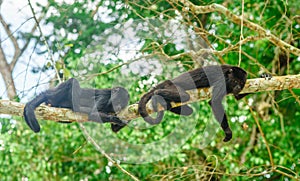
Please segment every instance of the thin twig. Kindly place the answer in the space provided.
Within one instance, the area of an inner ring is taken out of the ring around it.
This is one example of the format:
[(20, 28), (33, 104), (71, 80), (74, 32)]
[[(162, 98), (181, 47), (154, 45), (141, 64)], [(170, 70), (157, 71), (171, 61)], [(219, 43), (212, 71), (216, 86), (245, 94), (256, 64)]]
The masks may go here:
[(239, 43), (240, 41), (239, 46), (239, 61), (238, 66), (242, 65), (241, 64), (242, 56), (241, 58), (242, 54), (242, 45), (241, 41), (242, 42), (244, 38), (243, 33), (243, 27), (244, 13), (244, 0), (242, 0), (242, 7), (241, 22), (240, 39)]
[(90, 135), (87, 131), (83, 125), (83, 124), (79, 123), (81, 124), (79, 124), (81, 128), (86, 136), (87, 140), (95, 146), (98, 151), (103, 155), (112, 163), (119, 169), (124, 173), (131, 177), (133, 180), (138, 181), (139, 181), (139, 179), (129, 172), (123, 168), (122, 168), (120, 164), (119, 164), (108, 155), (100, 146)]
[(272, 153), (270, 149), (269, 145), (266, 138), (265, 137), (264, 133), (260, 125), (259, 121), (255, 115), (255, 114), (251, 106), (249, 106), (249, 109), (257, 125), (262, 138), (263, 138), (263, 140), (266, 146), (268, 152), (271, 165), (273, 171), (275, 169), (273, 160)]
[(62, 80), (60, 78), (59, 73), (55, 66), (55, 63), (54, 58), (52, 54), (48, 43), (44, 35), (43, 34), (42, 30), (40, 26), (39, 21), (36, 17), (36, 15), (33, 7), (30, 0), (28, 0), (29, 5), (32, 13), (33, 15), (33, 17), (37, 25), (37, 27), (40, 33), (40, 35), (47, 49), (48, 53), (49, 56), (56, 73), (57, 78), (61, 84)]
[[(203, 6), (199, 6), (195, 5), (191, 2), (188, 0), (179, 0), (185, 7), (189, 7), (191, 11), (192, 12), (196, 14), (205, 14), (215, 12), (222, 14), (229, 20), (237, 24), (241, 24), (242, 20), (243, 22), (243, 26), (255, 31), (265, 38), (266, 38), (275, 45), (292, 53), (297, 56), (300, 56), (300, 49), (285, 42), (274, 35), (268, 30), (265, 29), (259, 25), (254, 23), (243, 17), (243, 18), (234, 14), (225, 7), (219, 4), (213, 3), (209, 5)], [(178, 3), (178, 0), (172, 0), (175, 2), (173, 3)]]
[(249, 153), (253, 148), (255, 142), (256, 136), (256, 127), (254, 124), (252, 127), (251, 137), (250, 135), (250, 140), (247, 147), (246, 148), (243, 152), (240, 159), (241, 160), (240, 165), (244, 164), (246, 160), (246, 156), (248, 152)]

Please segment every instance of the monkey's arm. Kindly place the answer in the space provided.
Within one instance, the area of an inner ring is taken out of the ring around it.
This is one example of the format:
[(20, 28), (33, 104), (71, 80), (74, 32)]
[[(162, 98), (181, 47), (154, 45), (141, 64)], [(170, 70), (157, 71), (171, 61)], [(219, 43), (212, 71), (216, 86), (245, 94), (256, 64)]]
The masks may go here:
[(209, 102), (209, 104), (211, 107), (216, 120), (219, 122), (225, 134), (225, 138), (222, 140), (225, 142), (229, 141), (232, 137), (232, 132), (228, 124), (228, 122), (226, 114), (223, 106), (222, 103), (223, 98), (226, 96), (226, 90), (223, 88), (226, 87), (225, 82), (221, 81), (218, 81), (213, 85), (212, 98)]
[(220, 124), (225, 134), (225, 139), (224, 137), (223, 141), (226, 142), (230, 140), (231, 140), (232, 136), (232, 132), (229, 126), (226, 114), (221, 101), (212, 101), (212, 99), (209, 103), (212, 109), (214, 115), (216, 119)]

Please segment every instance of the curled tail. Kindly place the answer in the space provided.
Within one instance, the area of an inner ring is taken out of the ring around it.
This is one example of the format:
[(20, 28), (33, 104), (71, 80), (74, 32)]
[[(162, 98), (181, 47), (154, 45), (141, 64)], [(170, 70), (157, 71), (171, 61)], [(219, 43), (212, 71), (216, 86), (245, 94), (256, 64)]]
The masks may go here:
[(41, 104), (47, 100), (45, 93), (42, 93), (36, 97), (31, 101), (26, 104), (24, 110), (23, 114), (26, 122), (29, 127), (36, 133), (40, 131), (40, 126), (36, 118), (35, 113), (34, 111), (36, 107), (37, 107)]
[(143, 117), (144, 120), (150, 124), (156, 124), (160, 123), (163, 118), (164, 114), (164, 111), (160, 111), (157, 113), (157, 117), (155, 119), (151, 117), (147, 111), (146, 106), (146, 105), (150, 99), (151, 99), (154, 94), (154, 91), (151, 91), (149, 92), (143, 96), (139, 102), (138, 106), (138, 110), (139, 114)]

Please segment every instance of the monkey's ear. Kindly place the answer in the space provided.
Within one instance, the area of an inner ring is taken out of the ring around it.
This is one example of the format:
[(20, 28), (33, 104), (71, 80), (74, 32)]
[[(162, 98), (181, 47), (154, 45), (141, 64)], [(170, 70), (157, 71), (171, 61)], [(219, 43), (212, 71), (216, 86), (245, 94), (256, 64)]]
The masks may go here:
[(232, 73), (233, 71), (233, 69), (231, 68), (227, 70), (225, 74), (228, 75)]

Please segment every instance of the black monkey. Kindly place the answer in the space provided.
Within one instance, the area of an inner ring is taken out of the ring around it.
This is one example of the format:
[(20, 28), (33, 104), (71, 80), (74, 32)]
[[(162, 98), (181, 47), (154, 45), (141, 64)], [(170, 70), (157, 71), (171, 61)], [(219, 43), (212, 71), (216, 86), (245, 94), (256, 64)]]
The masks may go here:
[(110, 89), (94, 89), (80, 88), (79, 82), (74, 78), (72, 78), (52, 89), (47, 90), (43, 92), (26, 104), (24, 109), (24, 113), (25, 120), (27, 124), (34, 132), (40, 132), (40, 127), (36, 118), (34, 111), (36, 107), (45, 102), (53, 107), (68, 108), (76, 112), (87, 113), (89, 116), (89, 120), (102, 123), (108, 122), (112, 123), (111, 127), (114, 132), (118, 131), (127, 124), (114, 115), (111, 115), (121, 110), (127, 106), (129, 99), (129, 95), (126, 89), (121, 87), (117, 87)]
[(185, 102), (189, 100), (191, 96), (185, 91), (200, 88), (213, 87), (212, 96), (211, 100), (209, 102), (215, 117), (220, 124), (225, 133), (225, 137), (223, 141), (228, 142), (232, 137), (232, 132), (228, 124), (227, 117), (222, 104), (222, 98), (231, 92), (235, 97), (237, 101), (248, 94), (238, 94), (244, 87), (247, 77), (246, 71), (239, 67), (228, 65), (212, 65), (199, 68), (193, 70), (182, 74), (171, 80), (167, 80), (159, 84), (143, 96), (139, 102), (138, 111), (145, 121), (151, 124), (158, 124), (162, 119), (165, 111), (158, 111), (156, 119), (150, 117), (146, 109), (146, 105), (149, 100), (152, 99), (152, 107), (157, 113), (157, 103), (161, 104), (164, 108), (164, 109), (180, 115), (189, 115), (193, 112), (192, 108), (187, 105), (183, 105), (179, 107), (171, 108), (171, 102)]

